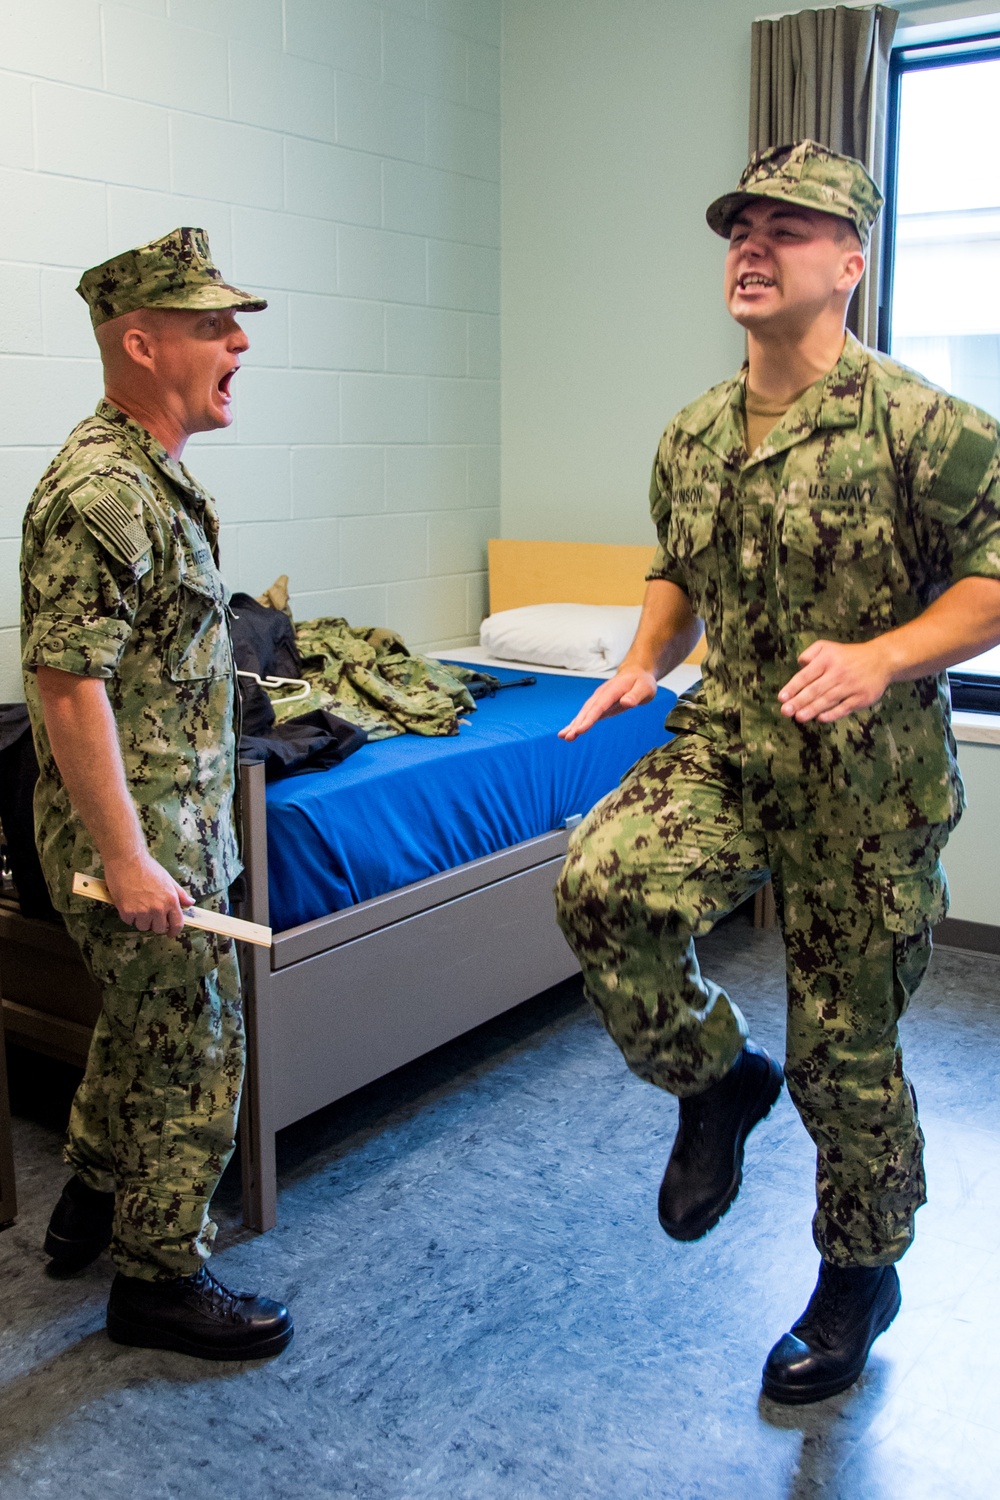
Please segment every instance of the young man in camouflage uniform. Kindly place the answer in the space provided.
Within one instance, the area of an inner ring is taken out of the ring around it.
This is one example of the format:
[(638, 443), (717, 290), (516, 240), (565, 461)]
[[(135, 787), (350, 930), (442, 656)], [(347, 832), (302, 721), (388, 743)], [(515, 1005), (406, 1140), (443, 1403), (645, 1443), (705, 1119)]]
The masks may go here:
[(693, 940), (771, 879), (787, 952), (788, 1012), (785, 1079), (818, 1153), (814, 1238), (822, 1258), (817, 1287), (803, 1316), (768, 1354), (764, 1392), (785, 1404), (817, 1401), (851, 1385), (900, 1304), (896, 1262), (906, 1251), (925, 1189), (914, 1095), (904, 1074), (896, 1024), (928, 966), (931, 927), (947, 909), (940, 852), (963, 807), (944, 668), (1000, 641), (1000, 488), (996, 423), (845, 334), (846, 311), (882, 197), (861, 164), (808, 141), (755, 156), (737, 188), (708, 208), (708, 225), (730, 240), (724, 277), (728, 309), (748, 334), (748, 365), (678, 414), (661, 439), (650, 500), (659, 541), (636, 638), (617, 675), (595, 693), (563, 735), (571, 740), (603, 716), (651, 699), (657, 678), (685, 658), (705, 622), (707, 649), (701, 686), (667, 718), (673, 740), (644, 757), (577, 830), (557, 892), (560, 921), (581, 962), (590, 999), (636, 1074), (679, 1096), (679, 1127), (659, 1195), (662, 1228), (680, 1241), (703, 1236), (730, 1206), (740, 1187), (744, 1141), (779, 1095), (782, 1070), (750, 1040), (741, 1012), (698, 968)]
[[(183, 925), (183, 910), (195, 902), (223, 912), (240, 866), (234, 818), (235, 763), (234, 670), (218, 556), (218, 520), (212, 501), (180, 461), (188, 436), (229, 425), (232, 378), (249, 343), (234, 313), (264, 309), (265, 301), (227, 285), (212, 262), (203, 230), (180, 229), (85, 273), (77, 290), (89, 305), (104, 366), (106, 397), (71, 435), (40, 481), (25, 516), (22, 556), (24, 678), (40, 768), (35, 801), (37, 843), (50, 892), (104, 994), (85, 1075), (72, 1105), (66, 1158), (74, 1173), (53, 1213), (44, 1248), (66, 1271), (90, 1262), (110, 1241), (117, 1271), (108, 1305), (108, 1331), (119, 1342), (176, 1349), (207, 1358), (255, 1358), (284, 1349), (293, 1331), (287, 1310), (269, 1299), (229, 1292), (205, 1268), (216, 1229), (208, 1214), (211, 1197), (232, 1151), (244, 1064), (239, 975), (233, 943)], [(71, 895), (73, 871), (104, 876), (118, 911)]]

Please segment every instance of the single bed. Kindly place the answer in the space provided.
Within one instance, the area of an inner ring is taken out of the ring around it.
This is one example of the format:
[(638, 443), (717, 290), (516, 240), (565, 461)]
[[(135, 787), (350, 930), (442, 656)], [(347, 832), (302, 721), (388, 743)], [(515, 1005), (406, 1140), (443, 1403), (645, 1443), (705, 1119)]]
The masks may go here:
[[(569, 829), (647, 748), (661, 740), (663, 720), (676, 695), (699, 674), (694, 664), (678, 669), (647, 708), (611, 720), (572, 746), (555, 735), (593, 688), (593, 681), (574, 673), (526, 668), (539, 678), (537, 686), (506, 690), (482, 702), (456, 738), (429, 741), (413, 736), (366, 746), (341, 767), (265, 786), (262, 766), (244, 767), (242, 816), (248, 893), (242, 916), (275, 928), (272, 948), (243, 948), (249, 1063), (240, 1129), (246, 1223), (261, 1231), (276, 1223), (275, 1132), (558, 982), (577, 968), (555, 922), (551, 891), (565, 853)], [(25, 919), (9, 908), (0, 913), (0, 968), (6, 1028), (14, 1040), (81, 1061), (98, 1000), (65, 934)], [(638, 604), (652, 549), (493, 541), (490, 545), (490, 611), (546, 602)], [(468, 647), (448, 658), (490, 665), (482, 650)], [(516, 664), (495, 665), (500, 678), (522, 675)]]

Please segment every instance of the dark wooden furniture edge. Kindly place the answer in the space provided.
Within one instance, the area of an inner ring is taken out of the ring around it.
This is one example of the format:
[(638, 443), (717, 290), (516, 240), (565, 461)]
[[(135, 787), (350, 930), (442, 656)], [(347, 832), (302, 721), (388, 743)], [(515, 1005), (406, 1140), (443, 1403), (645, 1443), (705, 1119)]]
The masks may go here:
[(7, 894), (0, 896), (0, 1106), (0, 1225), (11, 1221), (17, 1212), (5, 1048), (2, 1044), (7, 1040), (80, 1067), (86, 1060), (92, 1028), (100, 1007), (100, 996), (84, 966), (77, 947), (61, 925), (23, 917), (16, 900)]
[(933, 934), (934, 942), (939, 946), (957, 948), (983, 954), (1000, 955), (1000, 925), (973, 922), (962, 919), (946, 918), (935, 926)]
[(0, 1013), (0, 1229), (9, 1224), (16, 1218), (17, 1207), (12, 1134), (4, 1040), (3, 1018)]

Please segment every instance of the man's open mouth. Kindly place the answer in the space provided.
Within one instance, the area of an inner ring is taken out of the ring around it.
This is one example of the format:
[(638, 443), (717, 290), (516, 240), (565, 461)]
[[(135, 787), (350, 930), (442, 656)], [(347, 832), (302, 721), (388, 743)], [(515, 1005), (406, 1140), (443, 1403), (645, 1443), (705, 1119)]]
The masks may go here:
[(759, 273), (743, 273), (737, 279), (737, 285), (741, 290), (745, 290), (755, 287), (771, 287), (776, 284), (773, 280), (764, 276)]
[(239, 367), (238, 365), (228, 370), (218, 383), (218, 389), (225, 399), (229, 399), (231, 395), (230, 387), (232, 379)]

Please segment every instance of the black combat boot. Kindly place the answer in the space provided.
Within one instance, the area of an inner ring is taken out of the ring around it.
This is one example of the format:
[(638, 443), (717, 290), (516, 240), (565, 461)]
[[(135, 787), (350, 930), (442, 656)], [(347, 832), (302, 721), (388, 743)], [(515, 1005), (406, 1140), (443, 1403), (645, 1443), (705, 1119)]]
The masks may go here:
[(802, 1316), (772, 1348), (764, 1366), (762, 1380), (764, 1393), (776, 1402), (793, 1405), (817, 1402), (847, 1389), (862, 1373), (873, 1341), (890, 1326), (902, 1303), (896, 1267), (839, 1267), (822, 1260), (817, 1285)]
[(745, 1141), (753, 1127), (768, 1115), (782, 1088), (783, 1070), (760, 1048), (748, 1041), (728, 1073), (702, 1092), (679, 1100), (679, 1125), (659, 1194), (658, 1209), (661, 1226), (674, 1240), (691, 1241), (699, 1239), (715, 1225), (735, 1200), (741, 1184)]
[(66, 1274), (90, 1264), (111, 1242), (115, 1196), (113, 1192), (100, 1192), (85, 1185), (75, 1174), (66, 1184), (51, 1216), (43, 1245), (44, 1251), (52, 1259), (54, 1271)]
[(281, 1303), (250, 1293), (229, 1291), (203, 1266), (195, 1275), (168, 1281), (149, 1281), (117, 1274), (112, 1284), (107, 1313), (107, 1330), (112, 1340), (120, 1344), (173, 1350), (197, 1357), (216, 1360), (241, 1360), (262, 1358), (278, 1354), (289, 1344), (294, 1330), (290, 1314)]

